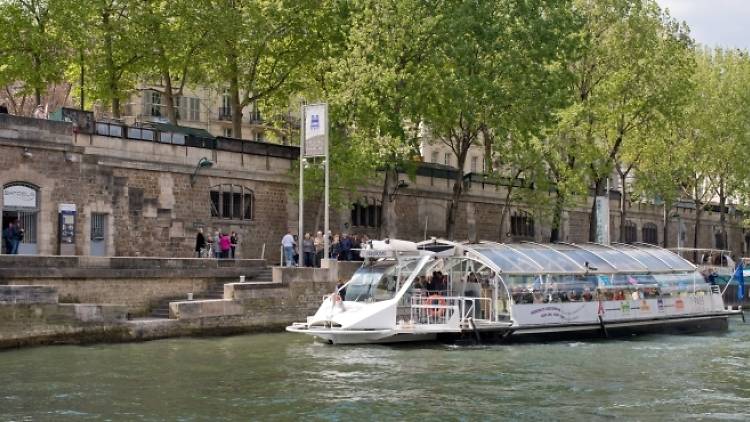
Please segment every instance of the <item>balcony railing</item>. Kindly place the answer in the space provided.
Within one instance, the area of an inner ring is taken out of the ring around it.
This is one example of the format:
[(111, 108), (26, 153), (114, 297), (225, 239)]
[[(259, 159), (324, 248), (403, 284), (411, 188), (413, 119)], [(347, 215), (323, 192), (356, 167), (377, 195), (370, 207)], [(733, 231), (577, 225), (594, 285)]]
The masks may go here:
[(231, 107), (220, 107), (218, 110), (218, 119), (220, 120), (227, 121), (231, 121), (232, 119), (232, 111)]

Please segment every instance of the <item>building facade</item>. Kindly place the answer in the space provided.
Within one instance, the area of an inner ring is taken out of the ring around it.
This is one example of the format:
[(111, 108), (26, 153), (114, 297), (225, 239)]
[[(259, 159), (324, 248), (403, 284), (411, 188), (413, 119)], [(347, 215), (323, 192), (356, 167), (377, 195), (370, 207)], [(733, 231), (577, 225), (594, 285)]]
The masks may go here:
[[(91, 133), (84, 133), (70, 123), (0, 115), (0, 172), (2, 225), (18, 221), (25, 231), (20, 253), (46, 255), (69, 254), (83, 255), (192, 257), (197, 229), (203, 228), (206, 233), (236, 231), (240, 237), (239, 257), (278, 260), (280, 239), (288, 229), (297, 230), (296, 186), (292, 170), (298, 155), (298, 147), (219, 138), (212, 141), (187, 137), (174, 142), (158, 133), (146, 136), (143, 129), (125, 126), (97, 128)], [(499, 241), (546, 241), (550, 236), (549, 219), (533, 207), (522, 204), (505, 204), (506, 187), (468, 177), (457, 223), (457, 238)], [(443, 236), (456, 169), (427, 161), (420, 165), (414, 180), (409, 180), (391, 193), (396, 203), (397, 237), (415, 240)], [(654, 243), (674, 247), (693, 245), (696, 212), (685, 205), (669, 216), (666, 240), (662, 207), (637, 203), (629, 209), (626, 225), (620, 228), (616, 191), (611, 200), (611, 239), (618, 239), (622, 229), (628, 241)], [(381, 185), (361, 188), (351, 207), (332, 211), (331, 230), (379, 237)], [(564, 213), (562, 239), (568, 242), (587, 242), (591, 198)], [(698, 243), (701, 248), (719, 247), (715, 234), (719, 225), (719, 213), (708, 211), (701, 218)], [(728, 215), (729, 244), (722, 246), (744, 256), (750, 239), (746, 239), (739, 214)], [(307, 201), (304, 230), (312, 232), (322, 228), (322, 208), (317, 201)]]

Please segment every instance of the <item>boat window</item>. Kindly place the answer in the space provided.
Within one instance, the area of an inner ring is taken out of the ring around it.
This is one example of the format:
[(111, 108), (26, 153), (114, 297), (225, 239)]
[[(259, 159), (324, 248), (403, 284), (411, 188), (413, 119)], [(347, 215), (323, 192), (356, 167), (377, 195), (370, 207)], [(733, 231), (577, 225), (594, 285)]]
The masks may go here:
[(672, 269), (671, 264), (663, 260), (646, 250), (641, 248), (631, 247), (622, 245), (623, 249), (626, 253), (639, 261), (648, 267), (650, 271), (667, 271)]
[(687, 271), (691, 272), (695, 270), (695, 268), (690, 262), (671, 252), (670, 251), (658, 248), (649, 248), (646, 250), (644, 250), (660, 259), (668, 264), (673, 270), (678, 271)]
[(689, 273), (667, 274), (658, 274), (654, 275), (655, 280), (658, 282), (661, 293), (665, 296), (679, 296), (681, 293), (692, 292), (694, 287), (696, 290), (707, 291), (710, 287), (699, 273), (695, 272)]
[(599, 245), (592, 244), (579, 245), (585, 249), (590, 251), (598, 255), (603, 259), (615, 266), (618, 271), (625, 272), (623, 271), (631, 272), (648, 271), (647, 267), (622, 251)]
[(579, 265), (563, 256), (561, 256), (561, 252), (544, 248), (542, 249), (535, 245), (530, 245), (522, 244), (520, 245), (514, 245), (514, 247), (538, 264), (542, 266), (545, 272), (580, 272), (583, 266), (583, 262)]
[(579, 249), (573, 249), (572, 247), (569, 249), (558, 249), (567, 256), (578, 263), (581, 266), (585, 268), (587, 263), (589, 271), (603, 272), (610, 273), (616, 270), (608, 262), (591, 252)]
[(541, 266), (535, 263), (528, 258), (518, 252), (503, 246), (503, 247), (498, 246), (492, 249), (477, 249), (478, 252), (486, 257), (501, 269), (505, 273), (523, 273), (538, 272), (542, 270)]
[(400, 280), (396, 279), (399, 275), (398, 269), (399, 267), (395, 261), (389, 261), (379, 262), (369, 266), (364, 266), (355, 272), (351, 279), (346, 286), (345, 301), (366, 302), (374, 302), (392, 299), (395, 295), (400, 286), (404, 284), (419, 261), (413, 260), (406, 263), (401, 267)]

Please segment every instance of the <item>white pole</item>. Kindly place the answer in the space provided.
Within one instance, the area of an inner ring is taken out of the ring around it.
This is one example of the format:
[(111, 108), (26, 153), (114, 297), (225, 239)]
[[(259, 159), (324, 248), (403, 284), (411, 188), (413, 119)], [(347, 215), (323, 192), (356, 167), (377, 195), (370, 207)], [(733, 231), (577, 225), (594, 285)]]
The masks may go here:
[(325, 140), (325, 171), (324, 194), (324, 259), (329, 259), (330, 255), (329, 247), (330, 248), (329, 225), (329, 172), (330, 166), (329, 141), (330, 137), (329, 134), (330, 126), (328, 123), (329, 119), (327, 103), (325, 107), (326, 124), (325, 133), (326, 133)]
[(303, 230), (304, 216), (304, 167), (304, 128), (306, 123), (305, 116), (304, 103), (302, 103), (300, 111), (300, 139), (299, 162), (299, 200), (298, 233), (297, 247), (298, 255), (298, 266), (303, 266), (303, 255), (302, 244), (304, 236)]

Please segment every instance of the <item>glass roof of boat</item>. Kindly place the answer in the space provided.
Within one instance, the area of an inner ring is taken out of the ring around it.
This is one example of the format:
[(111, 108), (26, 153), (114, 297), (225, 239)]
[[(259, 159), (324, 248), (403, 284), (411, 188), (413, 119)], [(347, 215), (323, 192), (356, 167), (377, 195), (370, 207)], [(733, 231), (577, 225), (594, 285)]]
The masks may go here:
[(465, 246), (481, 255), (496, 265), (504, 273), (528, 274), (529, 273), (640, 273), (694, 271), (696, 267), (686, 260), (665, 249), (646, 244), (632, 245), (621, 244), (605, 245), (592, 243), (580, 244), (559, 243), (555, 244), (539, 244), (535, 243), (503, 244), (488, 242), (484, 242)]

